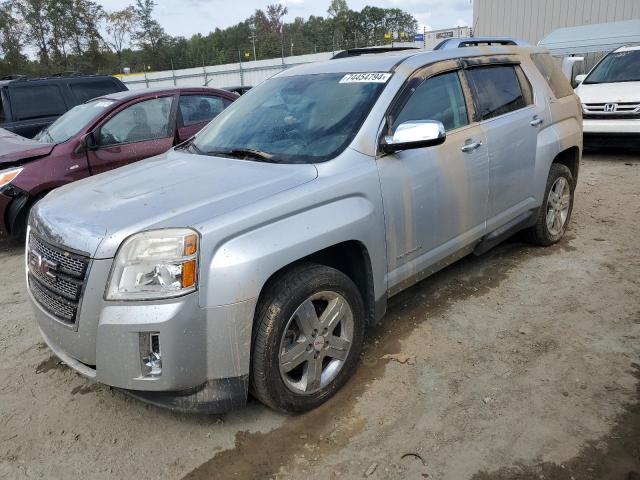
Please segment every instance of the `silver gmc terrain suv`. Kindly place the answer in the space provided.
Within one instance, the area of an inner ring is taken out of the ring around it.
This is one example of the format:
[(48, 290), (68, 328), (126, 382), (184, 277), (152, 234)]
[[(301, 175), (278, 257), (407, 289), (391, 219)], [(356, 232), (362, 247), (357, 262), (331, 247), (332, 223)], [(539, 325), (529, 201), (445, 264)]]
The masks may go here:
[(80, 373), (150, 403), (181, 411), (218, 412), (245, 405), (248, 392), (275, 409), (294, 412), (315, 408), (337, 392), (356, 369), (366, 327), (383, 319), (388, 298), (472, 251), (480, 254), (520, 229), (534, 244), (550, 245), (562, 238), (570, 218), (582, 147), (581, 110), (578, 99), (545, 50), (520, 46), (476, 46), (428, 52), (408, 51), (364, 55), (299, 66), (282, 72), (242, 96), (195, 137), (165, 154), (55, 190), (32, 209), (26, 248), (27, 285), (43, 338), (57, 356)]

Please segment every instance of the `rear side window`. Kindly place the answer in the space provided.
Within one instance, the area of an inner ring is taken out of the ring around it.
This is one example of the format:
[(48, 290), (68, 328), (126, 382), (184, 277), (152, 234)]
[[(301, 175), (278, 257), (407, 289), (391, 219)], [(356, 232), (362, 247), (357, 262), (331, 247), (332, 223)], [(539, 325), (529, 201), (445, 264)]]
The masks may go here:
[(477, 67), (466, 70), (477, 103), (480, 119), (484, 120), (492, 118), (523, 108), (527, 105), (517, 74), (513, 66), (500, 65), (496, 66)]
[(537, 53), (531, 55), (532, 60), (549, 85), (556, 98), (562, 98), (573, 94), (574, 92), (569, 82), (549, 54), (545, 53)]
[(467, 125), (468, 119), (464, 97), (459, 77), (457, 72), (450, 72), (432, 77), (421, 83), (412, 94), (394, 121), (392, 127), (393, 132), (398, 125), (404, 122), (416, 120), (436, 120), (441, 121), (447, 131)]
[(227, 106), (231, 104), (231, 100), (224, 98), (215, 96), (195, 95), (184, 95), (180, 97), (180, 111), (184, 127), (196, 124), (210, 121), (224, 110)]
[(101, 81), (79, 82), (71, 83), (69, 86), (78, 103), (84, 103), (89, 100), (112, 93), (122, 91), (122, 89), (116, 82), (107, 80), (99, 80)]
[(66, 106), (59, 89), (57, 85), (32, 85), (30, 86), (18, 87), (9, 89), (10, 99), (14, 120), (18, 121), (23, 120), (34, 119), (60, 115), (67, 110)]

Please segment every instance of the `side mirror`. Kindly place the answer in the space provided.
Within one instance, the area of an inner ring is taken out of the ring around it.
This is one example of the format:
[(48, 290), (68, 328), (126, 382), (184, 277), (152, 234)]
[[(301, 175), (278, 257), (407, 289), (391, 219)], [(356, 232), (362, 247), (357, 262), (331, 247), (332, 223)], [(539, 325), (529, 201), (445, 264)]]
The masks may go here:
[(575, 75), (575, 82), (576, 86), (580, 84), (586, 79), (587, 75), (585, 74)]
[(393, 135), (385, 136), (381, 143), (381, 149), (386, 153), (390, 153), (403, 150), (422, 148), (441, 144), (445, 141), (446, 137), (444, 126), (441, 121), (427, 120), (420, 121), (410, 121), (400, 124), (396, 129)]

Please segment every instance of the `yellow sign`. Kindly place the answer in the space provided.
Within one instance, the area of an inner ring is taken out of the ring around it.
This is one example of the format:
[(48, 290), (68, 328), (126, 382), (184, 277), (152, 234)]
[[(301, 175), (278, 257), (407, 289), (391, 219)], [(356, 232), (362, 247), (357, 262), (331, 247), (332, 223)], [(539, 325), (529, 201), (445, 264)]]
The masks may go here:
[(390, 39), (391, 37), (391, 33), (385, 33), (384, 36), (385, 39)]
[(245, 58), (250, 58), (250, 56), (251, 56), (249, 52), (245, 52), (244, 54)]

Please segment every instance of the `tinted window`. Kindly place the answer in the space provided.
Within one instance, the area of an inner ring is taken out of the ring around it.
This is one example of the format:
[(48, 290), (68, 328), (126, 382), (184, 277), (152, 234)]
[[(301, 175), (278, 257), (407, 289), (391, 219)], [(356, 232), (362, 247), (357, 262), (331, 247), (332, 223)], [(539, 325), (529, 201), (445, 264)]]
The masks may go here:
[(393, 122), (392, 131), (401, 123), (413, 120), (438, 120), (442, 122), (446, 130), (451, 130), (468, 124), (468, 117), (463, 93), (457, 72), (450, 72), (427, 79), (417, 87)]
[(610, 53), (593, 69), (584, 82), (586, 84), (623, 82), (640, 81), (640, 48), (639, 48)]
[(335, 157), (347, 147), (360, 128), (391, 74), (378, 72), (362, 74), (337, 73), (274, 77), (254, 88), (234, 102), (207, 126), (193, 141), (194, 150), (215, 155), (233, 155), (233, 149), (253, 149), (269, 154), (273, 162), (296, 163), (311, 163), (328, 160)]
[(69, 86), (79, 103), (83, 103), (94, 98), (121, 91), (123, 90), (116, 82), (108, 80), (98, 80), (100, 81), (81, 82), (71, 83)]
[(128, 107), (114, 116), (103, 125), (100, 130), (99, 145), (104, 146), (129, 143), (166, 137), (170, 135), (170, 116), (172, 101), (172, 97), (162, 97), (137, 103)]
[(14, 120), (22, 120), (40, 118), (59, 115), (65, 112), (67, 109), (58, 86), (54, 85), (33, 85), (31, 86), (17, 87), (9, 89), (11, 105), (13, 113)]
[(231, 101), (225, 98), (214, 96), (192, 95), (184, 95), (180, 97), (180, 112), (182, 117), (183, 125), (186, 126), (210, 121), (224, 110), (227, 106), (231, 104)]
[(512, 66), (489, 66), (487, 67), (481, 67), (471, 68), (467, 70), (467, 74), (474, 92), (479, 112), (480, 118), (483, 120), (495, 117), (522, 108), (526, 107), (526, 102), (522, 92), (518, 78), (514, 69)]
[(549, 85), (556, 98), (562, 98), (573, 94), (574, 92), (569, 82), (550, 55), (546, 53), (540, 53), (536, 54), (532, 54), (531, 57), (536, 66)]
[(5, 122), (5, 115), (4, 108), (1, 96), (1, 93), (0, 95), (0, 124), (6, 123)]

